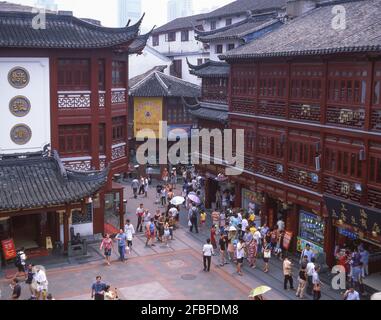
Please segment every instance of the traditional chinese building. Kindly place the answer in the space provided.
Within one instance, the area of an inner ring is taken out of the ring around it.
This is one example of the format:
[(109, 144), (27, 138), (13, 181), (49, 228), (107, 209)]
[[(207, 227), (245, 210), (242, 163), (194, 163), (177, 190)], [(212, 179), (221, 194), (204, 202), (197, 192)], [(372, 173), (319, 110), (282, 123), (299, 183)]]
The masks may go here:
[[(286, 229), (293, 233), (293, 249), (300, 249), (309, 242), (315, 251), (326, 253), (328, 264), (334, 264), (335, 245), (365, 243), (373, 255), (370, 262), (372, 271), (380, 270), (380, 262), (375, 254), (381, 251), (380, 225), (381, 221), (381, 135), (380, 131), (381, 115), (381, 60), (380, 23), (381, 3), (375, 0), (355, 1), (336, 1), (325, 3), (301, 0), (293, 2), (288, 13), (290, 18), (301, 12), (305, 14), (287, 22), (283, 26), (248, 44), (219, 57), (231, 64), (229, 92), (229, 128), (245, 128), (246, 161), (244, 175), (251, 177), (247, 181), (232, 177), (238, 188), (236, 206), (246, 203), (245, 197), (263, 211), (262, 220), (273, 226), (281, 214), (285, 218)], [(334, 5), (339, 5), (345, 20), (341, 17), (340, 24), (346, 22), (345, 26), (332, 24), (332, 10)]]
[[(139, 35), (140, 19), (138, 23), (122, 28), (105, 28), (95, 21), (79, 19), (73, 16), (71, 12), (60, 12), (56, 14), (46, 14), (46, 24), (33, 25), (35, 14), (30, 12), (0, 11), (0, 104), (9, 108), (3, 110), (0, 122), (0, 153), (5, 160), (0, 161), (4, 170), (0, 176), (1, 186), (5, 186), (10, 182), (20, 186), (25, 184), (21, 197), (25, 197), (24, 201), (12, 201), (1, 198), (1, 209), (2, 221), (17, 215), (19, 227), (28, 221), (33, 222), (45, 221), (52, 228), (42, 233), (67, 244), (67, 230), (73, 226), (75, 231), (85, 236), (104, 232), (104, 212), (117, 211), (123, 224), (123, 187), (112, 181), (113, 176), (128, 172), (128, 139), (127, 134), (128, 112), (128, 54), (142, 52), (149, 35)], [(20, 164), (20, 171), (7, 169), (14, 158), (7, 155), (41, 152), (47, 143), (60, 154), (53, 157), (34, 156), (31, 161), (14, 160)], [(94, 201), (90, 204), (86, 218), (77, 216), (73, 210), (87, 198), (93, 197), (95, 192)], [(43, 246), (40, 232), (37, 239), (34, 235), (31, 240)], [(64, 212), (64, 218), (60, 220), (56, 212)], [(59, 224), (65, 231), (60, 235), (58, 228)], [(67, 181), (73, 181), (73, 189)], [(46, 192), (46, 200), (41, 196)], [(46, 179), (40, 178), (40, 172)], [(107, 167), (108, 175), (104, 176)]]
[[(176, 141), (177, 138), (190, 138), (191, 130), (193, 125), (192, 118), (187, 109), (183, 103), (184, 98), (192, 104), (201, 96), (201, 87), (173, 76), (167, 75), (162, 72), (166, 66), (154, 68), (143, 74), (130, 79), (130, 87), (129, 91), (130, 99), (130, 104), (134, 106), (130, 114), (130, 118), (134, 120), (130, 124), (130, 131), (129, 136), (133, 137), (130, 146), (132, 154), (136, 155), (136, 151), (143, 142), (136, 140), (138, 133), (147, 129), (152, 130), (155, 136), (147, 135), (150, 139), (155, 139), (157, 144), (157, 152), (154, 158), (150, 161), (158, 164), (150, 166), (153, 173), (159, 175), (167, 166), (163, 164), (159, 165), (159, 139), (168, 139), (168, 148), (164, 152), (167, 157), (167, 152)], [(160, 126), (161, 122), (167, 122), (167, 128)], [(139, 173), (146, 174), (144, 170)]]

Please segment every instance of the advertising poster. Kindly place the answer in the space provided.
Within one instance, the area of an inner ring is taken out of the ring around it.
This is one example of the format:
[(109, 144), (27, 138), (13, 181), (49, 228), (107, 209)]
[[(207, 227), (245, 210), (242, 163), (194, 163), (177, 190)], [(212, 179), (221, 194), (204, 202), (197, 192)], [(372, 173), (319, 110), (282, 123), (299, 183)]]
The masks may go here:
[(16, 257), (17, 255), (16, 249), (15, 246), (13, 239), (9, 239), (1, 241), (3, 252), (5, 260), (10, 260)]

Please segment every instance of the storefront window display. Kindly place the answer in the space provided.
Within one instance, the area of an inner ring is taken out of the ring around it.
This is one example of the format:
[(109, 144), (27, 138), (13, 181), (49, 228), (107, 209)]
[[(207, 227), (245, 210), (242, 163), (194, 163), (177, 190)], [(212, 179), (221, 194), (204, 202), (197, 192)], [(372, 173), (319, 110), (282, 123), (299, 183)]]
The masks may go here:
[(299, 234), (297, 244), (297, 248), (300, 253), (304, 249), (306, 244), (310, 244), (312, 250), (318, 253), (324, 253), (324, 235), (325, 225), (321, 218), (317, 215), (304, 211), (300, 211)]
[(259, 212), (261, 208), (261, 203), (257, 193), (251, 191), (243, 188), (242, 191), (242, 198), (241, 196), (242, 202), (242, 208), (246, 210), (249, 213), (254, 213), (255, 215), (255, 222), (257, 226), (261, 226), (261, 218)]

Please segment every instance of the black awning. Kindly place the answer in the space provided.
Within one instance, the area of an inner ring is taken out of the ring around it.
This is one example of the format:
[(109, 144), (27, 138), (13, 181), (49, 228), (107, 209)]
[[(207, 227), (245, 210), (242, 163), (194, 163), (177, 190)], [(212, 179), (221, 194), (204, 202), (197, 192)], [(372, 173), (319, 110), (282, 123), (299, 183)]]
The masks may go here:
[(324, 200), (331, 218), (336, 220), (340, 220), (344, 223), (359, 229), (361, 231), (370, 233), (375, 232), (380, 236), (381, 216), (381, 210), (360, 205), (334, 197), (328, 196), (324, 196)]

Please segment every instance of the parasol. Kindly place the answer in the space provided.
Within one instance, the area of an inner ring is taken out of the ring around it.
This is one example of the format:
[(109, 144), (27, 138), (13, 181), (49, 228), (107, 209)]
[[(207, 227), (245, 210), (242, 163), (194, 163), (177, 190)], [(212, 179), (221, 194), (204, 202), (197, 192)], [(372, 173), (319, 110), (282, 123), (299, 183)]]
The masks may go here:
[(200, 198), (197, 196), (193, 194), (189, 194), (188, 197), (188, 199), (197, 204), (200, 204), (201, 202)]
[(171, 204), (176, 206), (181, 204), (184, 203), (185, 199), (186, 198), (179, 196), (177, 196), (173, 198), (170, 202)]
[(270, 287), (266, 286), (260, 286), (256, 288), (251, 291), (249, 295), (249, 298), (253, 298), (257, 296), (262, 295), (271, 290), (273, 290)]

